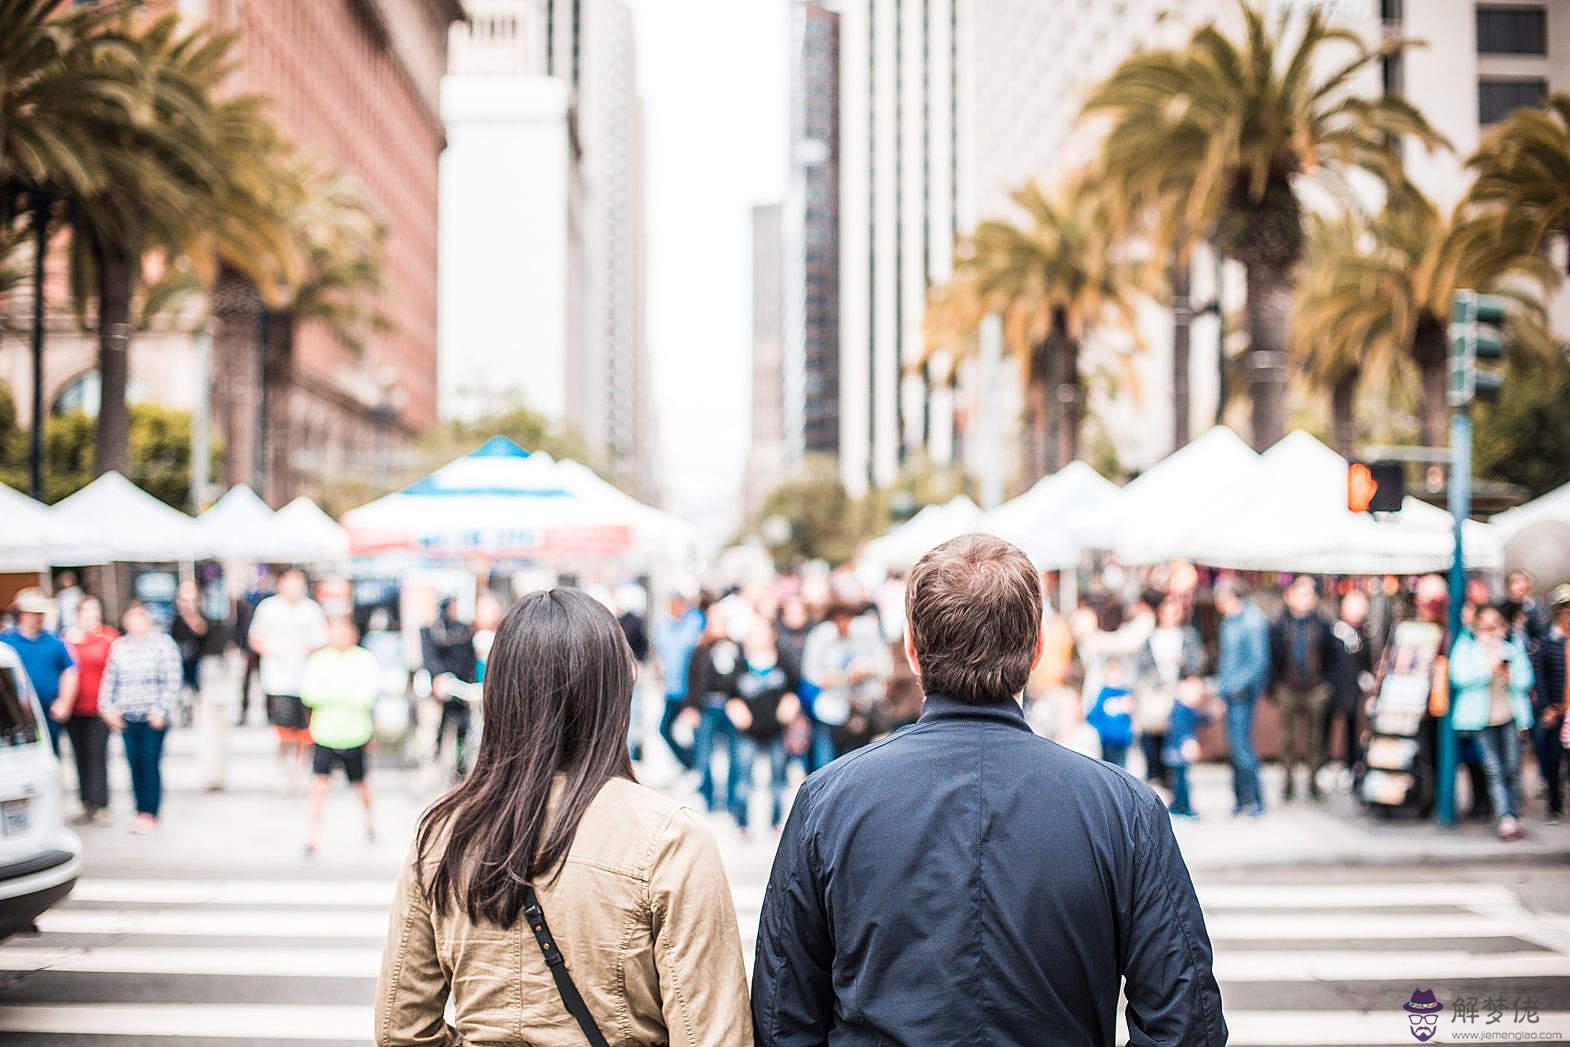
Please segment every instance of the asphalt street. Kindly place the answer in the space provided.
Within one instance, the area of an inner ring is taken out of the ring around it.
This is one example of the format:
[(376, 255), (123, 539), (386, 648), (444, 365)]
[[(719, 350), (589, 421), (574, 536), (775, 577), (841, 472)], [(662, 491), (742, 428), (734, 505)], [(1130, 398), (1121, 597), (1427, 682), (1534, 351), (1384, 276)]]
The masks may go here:
[[(197, 769), (195, 731), (175, 734), (167, 764), (171, 790), (163, 828), (153, 837), (132, 837), (122, 825), (83, 830), (87, 870), (70, 899), (40, 920), (41, 933), (0, 944), (0, 1040), (15, 1045), (123, 1045), (362, 1044), (369, 1041), (370, 1006), (392, 884), (418, 812), (435, 784), (419, 772), (379, 766), (378, 839), (365, 841), (348, 789), (336, 790), (329, 812), (330, 837), (315, 860), (302, 856), (304, 798), (278, 792), (268, 732), (257, 726), (232, 733), (227, 789), (206, 792)], [(1403, 1006), (1417, 988), (1430, 989), (1444, 1005), (1436, 1042), (1563, 1042), (1570, 1036), (1570, 868), (1548, 856), (1526, 861), (1385, 856), (1376, 864), (1305, 859), (1301, 848), (1287, 864), (1229, 862), (1215, 857), (1230, 834), (1247, 831), (1225, 819), (1182, 826), (1207, 916), (1234, 1044), (1364, 1044), (1413, 1042)], [(714, 821), (733, 884), (745, 947), (749, 954), (773, 846), (769, 833), (745, 840), (718, 817)], [(647, 780), (671, 782), (670, 767), (651, 760)], [(116, 799), (125, 807), (125, 777), (117, 762)]]

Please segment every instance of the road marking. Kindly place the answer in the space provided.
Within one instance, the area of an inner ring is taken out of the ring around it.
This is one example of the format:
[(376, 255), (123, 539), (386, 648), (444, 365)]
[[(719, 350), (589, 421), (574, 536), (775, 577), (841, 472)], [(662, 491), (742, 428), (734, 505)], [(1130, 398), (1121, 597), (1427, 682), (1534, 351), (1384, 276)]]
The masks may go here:
[(1225, 885), (1202, 887), (1196, 891), (1205, 911), (1244, 908), (1275, 909), (1350, 909), (1428, 907), (1470, 907), (1515, 903), (1515, 897), (1508, 887), (1498, 884), (1463, 885), (1419, 882), (1415, 883)]
[(70, 896), (71, 900), (131, 904), (203, 904), (356, 906), (389, 907), (393, 900), (395, 885), (392, 881), (349, 881), (293, 880), (286, 881), (179, 879), (84, 879), (77, 884)]
[(1526, 929), (1515, 921), (1468, 913), (1443, 915), (1371, 913), (1364, 914), (1275, 912), (1262, 914), (1221, 913), (1207, 918), (1206, 922), (1211, 939), (1221, 941), (1327, 940), (1332, 941), (1507, 937), (1518, 937)]
[(213, 911), (131, 909), (96, 910), (63, 908), (49, 911), (36, 921), (44, 933), (102, 934), (113, 935), (141, 934), (187, 936), (224, 936), (274, 938), (385, 939), (389, 922), (385, 912), (374, 911), (323, 910), (310, 912), (251, 910)]
[(374, 1018), (367, 1006), (304, 1006), (291, 1004), (223, 1005), (191, 1004), (79, 1004), (0, 1006), (0, 1031), (16, 1033), (157, 1037), (159, 1042), (188, 1037), (299, 1040), (345, 1039), (365, 1043), (372, 1031)]
[(308, 977), (316, 979), (374, 979), (379, 972), (382, 956), (381, 949), (330, 949), (184, 948), (111, 946), (74, 948), (0, 946), (0, 971), (240, 976), (255, 977)]
[(1338, 982), (1401, 979), (1415, 979), (1425, 984), (1429, 980), (1473, 980), (1491, 978), (1570, 978), (1570, 958), (1547, 952), (1475, 953), (1460, 951), (1420, 951), (1368, 952), (1344, 951), (1284, 952), (1231, 952), (1215, 956), (1214, 973), (1223, 986), (1228, 983), (1289, 982), (1305, 981)]

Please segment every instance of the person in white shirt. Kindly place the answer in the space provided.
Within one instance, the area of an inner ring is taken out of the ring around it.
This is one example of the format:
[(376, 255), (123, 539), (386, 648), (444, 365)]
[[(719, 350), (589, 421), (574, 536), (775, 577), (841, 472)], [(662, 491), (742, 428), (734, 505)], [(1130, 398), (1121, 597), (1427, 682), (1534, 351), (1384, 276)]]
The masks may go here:
[(306, 663), (310, 654), (328, 643), (328, 625), (322, 608), (308, 596), (305, 573), (293, 568), (280, 577), (277, 594), (262, 601), (257, 607), (248, 632), (248, 645), (260, 656), (260, 676), (270, 723), (276, 728), (279, 742), (280, 785), (287, 792), (301, 785), (310, 755), (309, 715), (302, 699)]

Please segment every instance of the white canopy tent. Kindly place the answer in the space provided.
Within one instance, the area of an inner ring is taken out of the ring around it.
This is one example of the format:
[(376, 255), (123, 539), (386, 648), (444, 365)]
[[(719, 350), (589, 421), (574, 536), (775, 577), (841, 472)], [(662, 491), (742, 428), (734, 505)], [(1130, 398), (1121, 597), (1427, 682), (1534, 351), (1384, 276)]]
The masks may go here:
[[(1234, 488), (1228, 496), (1196, 507), (1177, 532), (1182, 557), (1215, 566), (1246, 570), (1291, 571), (1322, 574), (1412, 574), (1446, 569), (1454, 556), (1451, 517), (1443, 510), (1408, 496), (1400, 513), (1381, 518), (1352, 513), (1346, 506), (1347, 461), (1307, 432), (1295, 431), (1264, 453), (1252, 482)], [(1502, 565), (1501, 544), (1491, 526), (1469, 520), (1463, 529), (1467, 567), (1494, 571)]]
[(53, 523), (94, 534), (105, 560), (129, 562), (188, 562), (204, 556), (202, 533), (193, 519), (138, 488), (118, 472), (107, 472), (52, 507), (49, 512)]
[(1258, 469), (1259, 456), (1230, 429), (1217, 425), (1176, 451), (1124, 486), (1082, 521), (1084, 539), (1089, 547), (1111, 551), (1125, 564), (1153, 564), (1186, 557), (1180, 538), (1184, 525), (1231, 492), (1251, 488)]
[(105, 562), (106, 550), (95, 537), (95, 532), (82, 527), (57, 521), (47, 506), (0, 483), (0, 572), (31, 572), (42, 571), (53, 565), (83, 565)]
[(966, 495), (959, 495), (945, 503), (926, 506), (905, 522), (864, 546), (858, 558), (860, 565), (870, 573), (880, 574), (890, 569), (910, 567), (933, 547), (958, 536), (976, 531), (981, 523), (982, 513), (978, 506)]
[(306, 562), (338, 561), (348, 556), (349, 539), (346, 531), (311, 499), (301, 495), (276, 512), (276, 524), (296, 547), (303, 550), (299, 558)]
[(350, 511), (343, 518), (353, 555), (402, 552), (439, 557), (480, 557), (556, 561), (656, 556), (667, 549), (678, 521), (616, 490), (577, 462), (557, 462), (543, 452), (528, 452), (504, 437), (495, 437), (473, 452), (444, 466), (407, 488)]
[(1086, 524), (1100, 508), (1118, 495), (1120, 489), (1084, 462), (1076, 460), (1040, 481), (1027, 491), (983, 516), (979, 529), (1018, 545), (1041, 570), (1065, 569), (1077, 564), (1089, 536)]
[(300, 559), (297, 548), (290, 542), (277, 521), (275, 513), (248, 485), (235, 485), (197, 519), (197, 527), (202, 536), (204, 555), (215, 559), (267, 563), (288, 563)]
[(1570, 482), (1532, 500), (1500, 514), (1490, 522), (1504, 541), (1508, 541), (1525, 528), (1533, 524), (1548, 521), (1570, 524)]

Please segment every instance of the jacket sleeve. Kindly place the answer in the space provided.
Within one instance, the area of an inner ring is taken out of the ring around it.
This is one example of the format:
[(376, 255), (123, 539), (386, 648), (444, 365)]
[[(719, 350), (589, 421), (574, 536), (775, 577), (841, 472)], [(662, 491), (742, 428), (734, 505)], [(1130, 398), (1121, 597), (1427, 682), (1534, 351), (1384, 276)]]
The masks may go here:
[(656, 969), (670, 1047), (750, 1047), (753, 1038), (738, 920), (716, 840), (693, 812), (684, 808), (675, 812), (661, 835), (649, 879), (649, 897)]
[(776, 854), (761, 912), (753, 977), (752, 1007), (757, 1047), (815, 1047), (827, 1043), (833, 1011), (832, 963), (833, 949), (814, 860), (809, 823), (811, 801), (807, 786), (803, 786), (793, 805)]
[(686, 669), (685, 692), (682, 708), (704, 709), (706, 693), (711, 689), (712, 666), (709, 647), (700, 645), (690, 655)]
[(417, 854), (412, 850), (397, 886), (375, 999), (375, 1042), (378, 1047), (457, 1047), (461, 1042), (455, 1029), (446, 1023), (444, 1013), (450, 989), (448, 977), (439, 960), (428, 901), (416, 880)]
[(1481, 646), (1471, 636), (1462, 636), (1453, 647), (1449, 662), (1450, 683), (1453, 689), (1459, 691), (1487, 685), (1491, 679), (1492, 669), (1481, 655)]
[(1212, 970), (1212, 951), (1199, 903), (1168, 819), (1152, 795), (1141, 797), (1137, 820), (1129, 930), (1124, 964), (1127, 1025), (1130, 1047), (1220, 1047), (1228, 1041), (1219, 988)]
[(1249, 666), (1249, 684), (1256, 688), (1265, 688), (1271, 681), (1272, 665), (1271, 646), (1268, 625), (1261, 614), (1254, 626), (1245, 633), (1251, 639)]

